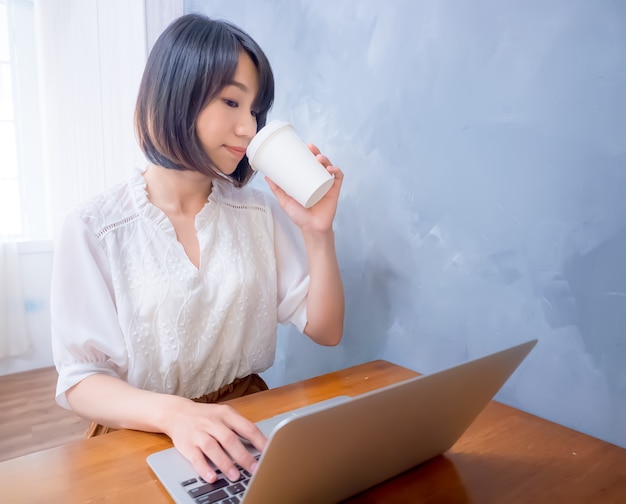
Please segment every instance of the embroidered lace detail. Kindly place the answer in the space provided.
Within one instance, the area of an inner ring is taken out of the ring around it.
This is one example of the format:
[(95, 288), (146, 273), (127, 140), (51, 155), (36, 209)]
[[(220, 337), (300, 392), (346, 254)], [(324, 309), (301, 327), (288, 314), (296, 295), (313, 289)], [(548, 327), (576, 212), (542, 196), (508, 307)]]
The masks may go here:
[(255, 205), (245, 204), (235, 204), (227, 201), (223, 201), (222, 204), (231, 208), (241, 210), (255, 210), (260, 211), (264, 213), (267, 213), (267, 209), (263, 207)]
[[(88, 229), (90, 240), (66, 243), (57, 263), (67, 277), (80, 274), (89, 287), (91, 303), (82, 310), (74, 310), (75, 305), (83, 303), (84, 289), (74, 288), (63, 294), (63, 307), (57, 311), (54, 333), (62, 364), (58, 391), (61, 395), (85, 377), (98, 371), (117, 376), (138, 388), (187, 397), (199, 397), (232, 382), (235, 378), (265, 371), (275, 360), (277, 323), (294, 323), (301, 332), (306, 324), (306, 299), (309, 281), (306, 254), (299, 230), (270, 195), (250, 187), (238, 188), (215, 178), (210, 198), (196, 216), (195, 223), (201, 257), (199, 269), (191, 264), (167, 216), (149, 201), (142, 171), (136, 170), (128, 183), (118, 185), (82, 205), (68, 225), (74, 226), (64, 237), (69, 240)], [(87, 336), (82, 329), (93, 323), (98, 320), (99, 327)], [(102, 250), (93, 250), (93, 240), (98, 240)]]
[(139, 218), (139, 214), (134, 214), (124, 218), (116, 222), (110, 224), (101, 229), (96, 233), (96, 237), (99, 239), (110, 231), (119, 227), (127, 224)]

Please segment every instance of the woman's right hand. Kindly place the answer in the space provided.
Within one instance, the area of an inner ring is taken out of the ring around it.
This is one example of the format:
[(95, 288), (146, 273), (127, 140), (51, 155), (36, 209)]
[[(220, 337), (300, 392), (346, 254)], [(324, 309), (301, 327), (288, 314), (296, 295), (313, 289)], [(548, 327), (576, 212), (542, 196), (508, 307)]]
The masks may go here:
[(234, 461), (252, 474), (258, 463), (242, 442), (241, 438), (248, 440), (257, 450), (263, 451), (267, 440), (255, 424), (246, 419), (228, 405), (196, 403), (190, 400), (179, 397), (175, 409), (170, 412), (165, 432), (172, 440), (176, 448), (193, 466), (197, 473), (208, 482), (214, 482), (217, 477), (216, 473), (207, 461), (207, 457), (226, 476), (232, 481), (239, 480), (240, 474), (233, 462)]
[(261, 452), (268, 441), (256, 425), (237, 413), (232, 407), (222, 404), (209, 404), (197, 403), (183, 397), (138, 389), (118, 378), (95, 372), (65, 392), (70, 408), (81, 416), (112, 427), (164, 433), (170, 437), (178, 450), (193, 466), (199, 475), (209, 482), (215, 481), (216, 474), (207, 461), (208, 457), (230, 480), (238, 480), (239, 473), (234, 465), (233, 460), (252, 474), (257, 462), (244, 445), (243, 438)]

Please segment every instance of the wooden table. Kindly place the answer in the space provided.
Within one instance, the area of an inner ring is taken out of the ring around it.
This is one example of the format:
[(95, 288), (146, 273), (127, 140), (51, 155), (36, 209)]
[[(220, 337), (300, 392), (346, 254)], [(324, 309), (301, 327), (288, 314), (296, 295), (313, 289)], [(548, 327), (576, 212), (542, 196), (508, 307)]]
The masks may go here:
[[(626, 503), (626, 450), (492, 401), (469, 429), (449, 452), (349, 500), (354, 503), (559, 503)], [(145, 502), (158, 503), (172, 502), (147, 465), (146, 458), (150, 453), (173, 446), (165, 435), (122, 430), (104, 436), (76, 442), (0, 463), (0, 503), (89, 503), (106, 502), (140, 504)], [(379, 360), (231, 401), (231, 405), (254, 422), (291, 409), (339, 395), (355, 395), (415, 376), (413, 371)]]

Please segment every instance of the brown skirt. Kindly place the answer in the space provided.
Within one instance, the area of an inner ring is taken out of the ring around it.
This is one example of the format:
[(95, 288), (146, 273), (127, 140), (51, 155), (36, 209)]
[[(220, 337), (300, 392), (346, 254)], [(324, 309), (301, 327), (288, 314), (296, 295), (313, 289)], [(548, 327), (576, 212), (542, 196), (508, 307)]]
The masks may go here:
[[(191, 400), (201, 403), (217, 403), (240, 397), (269, 389), (264, 380), (257, 374), (253, 374), (245, 377), (236, 379), (231, 383), (223, 387), (218, 390)], [(86, 438), (90, 438), (118, 430), (92, 421), (86, 433)]]

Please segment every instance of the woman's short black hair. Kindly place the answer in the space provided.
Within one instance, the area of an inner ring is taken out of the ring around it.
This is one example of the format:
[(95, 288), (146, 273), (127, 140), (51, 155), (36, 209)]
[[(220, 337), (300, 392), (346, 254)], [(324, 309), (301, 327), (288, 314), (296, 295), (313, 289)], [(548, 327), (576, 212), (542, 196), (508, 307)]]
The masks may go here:
[[(240, 52), (245, 50), (257, 68), (259, 80), (259, 90), (253, 106), (257, 114), (257, 131), (265, 125), (267, 114), (272, 105), (274, 97), (274, 79), (269, 61), (259, 46), (247, 33), (227, 21), (215, 20), (201, 14), (187, 14), (173, 21), (159, 37), (149, 55), (140, 86), (135, 113), (135, 127), (139, 145), (148, 159), (154, 164), (172, 169), (197, 171), (212, 176), (225, 177), (214, 165), (202, 146), (196, 131), (196, 123), (199, 113), (227, 85), (232, 81), (237, 70)], [(236, 186), (242, 186), (250, 179), (253, 172), (245, 155), (233, 173), (229, 177)]]

